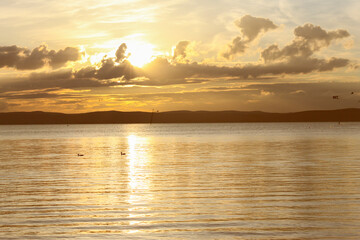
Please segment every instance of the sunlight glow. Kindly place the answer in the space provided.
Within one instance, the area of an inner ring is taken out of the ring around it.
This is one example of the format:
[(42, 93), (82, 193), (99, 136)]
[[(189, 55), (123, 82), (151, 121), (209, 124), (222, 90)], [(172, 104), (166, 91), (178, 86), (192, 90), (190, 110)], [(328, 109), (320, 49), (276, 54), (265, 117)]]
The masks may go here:
[(90, 63), (93, 65), (95, 65), (101, 62), (102, 59), (108, 55), (105, 53), (95, 53), (95, 54), (90, 56), (89, 59)]
[(93, 45), (92, 48), (98, 51), (94, 53), (88, 58), (91, 64), (99, 64), (104, 57), (110, 57), (115, 58), (115, 55), (118, 48), (122, 43), (126, 43), (127, 49), (125, 55), (127, 55), (126, 59), (133, 65), (137, 67), (142, 67), (146, 64), (152, 61), (155, 57), (159, 55), (163, 55), (163, 53), (154, 50), (156, 47), (154, 45), (142, 40), (134, 39), (137, 38), (141, 38), (141, 34), (135, 34), (137, 35), (132, 35), (124, 39), (120, 40), (112, 40), (99, 44)]
[(134, 42), (136, 41), (127, 43), (127, 52), (131, 54), (130, 55), (128, 59), (132, 65), (139, 67), (141, 67), (150, 62), (153, 58), (155, 54), (154, 50), (154, 46), (152, 44), (144, 42)]

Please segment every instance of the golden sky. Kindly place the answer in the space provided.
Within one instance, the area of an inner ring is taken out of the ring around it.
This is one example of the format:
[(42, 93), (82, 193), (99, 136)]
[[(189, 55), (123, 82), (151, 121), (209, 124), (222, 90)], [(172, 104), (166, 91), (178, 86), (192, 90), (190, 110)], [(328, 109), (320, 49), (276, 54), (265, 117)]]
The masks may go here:
[(360, 72), (359, 68), (360, 50), (360, 19), (359, 14), (360, 2), (356, 0), (306, 0), (302, 1), (286, 0), (258, 0), (252, 1), (216, 0), (212, 1), (168, 0), (81, 0), (0, 0), (0, 112), (21, 111), (84, 112), (112, 110), (125, 111), (218, 110), (230, 110), (284, 112), (323, 109), (360, 107)]

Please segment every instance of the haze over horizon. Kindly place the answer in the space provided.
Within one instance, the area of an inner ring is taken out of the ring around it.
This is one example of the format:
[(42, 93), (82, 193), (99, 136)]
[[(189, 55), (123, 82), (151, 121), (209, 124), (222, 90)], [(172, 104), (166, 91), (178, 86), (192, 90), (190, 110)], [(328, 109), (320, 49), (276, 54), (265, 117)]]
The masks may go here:
[(38, 111), (72, 113), (102, 111), (142, 111), (149, 112), (153, 109), (162, 111), (195, 110), (219, 111), (224, 110), (277, 112), (292, 112), (323, 109), (360, 108), (360, 43), (359, 16), (360, 2), (354, 0), (336, 1), (307, 1), (297, 2), (289, 0), (266, 1), (262, 0), (248, 2), (223, 0), (219, 1), (205, 1), (173, 0), (169, 1), (129, 0), (118, 1), (108, 0), (99, 2), (91, 0), (79, 1), (48, 1), (3, 0), (0, 4), (0, 31), (2, 35), (0, 42), (0, 112)]

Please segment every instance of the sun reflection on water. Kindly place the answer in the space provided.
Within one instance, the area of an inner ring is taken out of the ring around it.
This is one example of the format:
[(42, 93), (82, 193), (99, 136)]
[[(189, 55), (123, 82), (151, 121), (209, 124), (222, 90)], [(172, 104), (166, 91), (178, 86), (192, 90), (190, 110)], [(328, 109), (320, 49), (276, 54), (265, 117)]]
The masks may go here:
[[(128, 143), (127, 163), (128, 167), (128, 199), (127, 201), (129, 205), (128, 211), (130, 220), (128, 225), (138, 225), (143, 223), (139, 219), (147, 217), (145, 213), (148, 211), (149, 202), (152, 198), (150, 193), (149, 195), (149, 181), (148, 177), (147, 168), (149, 158), (147, 154), (146, 148), (148, 144), (148, 139), (134, 135), (130, 135), (127, 137)], [(129, 230), (129, 233), (134, 233), (140, 230)]]

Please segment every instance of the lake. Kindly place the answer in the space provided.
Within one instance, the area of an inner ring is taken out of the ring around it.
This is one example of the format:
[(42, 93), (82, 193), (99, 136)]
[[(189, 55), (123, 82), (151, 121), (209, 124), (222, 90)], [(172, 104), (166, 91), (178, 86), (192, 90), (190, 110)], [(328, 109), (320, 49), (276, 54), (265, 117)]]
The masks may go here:
[(0, 126), (0, 239), (58, 239), (62, 238), (77, 239), (360, 239), (360, 123), (233, 123), (229, 124), (151, 124), (57, 125), (38, 125)]

